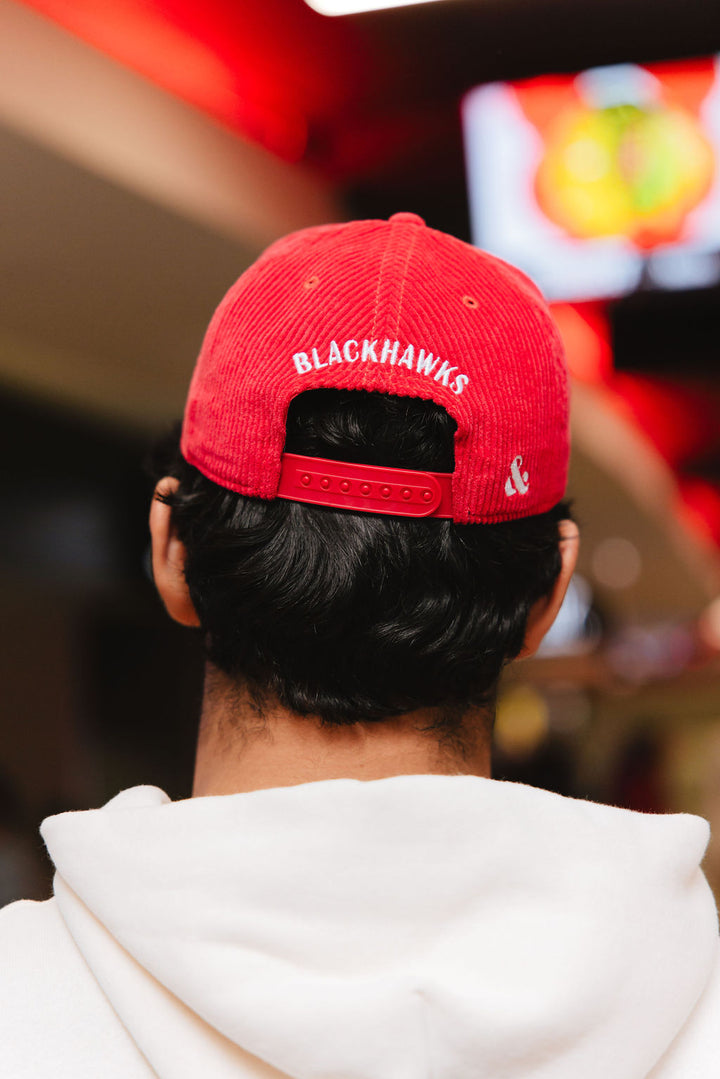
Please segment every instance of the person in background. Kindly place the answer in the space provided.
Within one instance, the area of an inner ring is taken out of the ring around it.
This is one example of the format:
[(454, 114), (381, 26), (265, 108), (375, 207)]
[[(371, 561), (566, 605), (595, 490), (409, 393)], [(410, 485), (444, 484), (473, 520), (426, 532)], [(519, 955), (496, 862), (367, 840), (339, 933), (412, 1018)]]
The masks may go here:
[(0, 772), (0, 908), (22, 896), (26, 898), (37, 897), (46, 894), (39, 860), (33, 848), (20, 801), (12, 783), (8, 777)]
[(155, 584), (171, 618), (202, 633), (207, 665), (192, 796), (175, 802), (155, 786), (134, 786), (98, 809), (49, 816), (41, 830), (56, 869), (52, 900), (14, 903), (0, 915), (0, 1060), (11, 1079), (198, 1079), (660, 1079), (712, 1079), (720, 1061), (720, 972), (716, 908), (701, 867), (709, 826), (698, 817), (646, 815), (491, 779), (491, 737), (498, 680), (508, 662), (536, 651), (561, 605), (576, 562), (579, 536), (565, 494), (568, 458), (568, 379), (559, 335), (538, 290), (515, 268), (429, 227), (413, 214), (399, 212), (388, 221), (359, 221), (305, 230), (275, 242), (230, 290), (212, 319), (192, 378), (181, 434), (158, 448), (150, 520)]

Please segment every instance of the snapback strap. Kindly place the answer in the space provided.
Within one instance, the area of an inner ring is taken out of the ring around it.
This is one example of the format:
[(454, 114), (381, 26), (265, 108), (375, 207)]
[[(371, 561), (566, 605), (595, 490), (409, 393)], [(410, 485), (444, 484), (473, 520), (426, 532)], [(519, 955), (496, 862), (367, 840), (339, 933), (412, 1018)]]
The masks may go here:
[(281, 473), (277, 496), (289, 500), (356, 511), (407, 517), (427, 517), (452, 518), (452, 473), (427, 472), (344, 462), (283, 452), (281, 459)]

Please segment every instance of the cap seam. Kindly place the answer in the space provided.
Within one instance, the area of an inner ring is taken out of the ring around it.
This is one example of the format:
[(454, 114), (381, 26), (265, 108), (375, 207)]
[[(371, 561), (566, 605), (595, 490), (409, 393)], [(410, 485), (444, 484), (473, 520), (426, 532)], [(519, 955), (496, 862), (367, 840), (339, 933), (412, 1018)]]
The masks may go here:
[(410, 260), (413, 250), (416, 244), (419, 230), (416, 225), (409, 244), (402, 275), (400, 294), (398, 299), (397, 316), (394, 331), (396, 339), (398, 335), (407, 278), (407, 273)]
[(386, 264), (392, 241), (392, 225), (388, 230), (388, 237), (378, 273), (378, 278), (375, 295), (372, 327), (370, 337), (374, 339), (376, 331), (381, 287), (383, 282)]

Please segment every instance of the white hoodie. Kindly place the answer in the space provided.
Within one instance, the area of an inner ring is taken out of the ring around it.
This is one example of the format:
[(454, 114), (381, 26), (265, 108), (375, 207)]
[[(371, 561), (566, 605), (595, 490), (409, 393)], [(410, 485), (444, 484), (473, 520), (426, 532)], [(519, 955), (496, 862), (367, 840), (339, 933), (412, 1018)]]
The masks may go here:
[(0, 913), (0, 1075), (5, 1079), (353, 1079), (717, 1079), (720, 1075), (720, 970), (716, 905), (699, 865), (708, 840), (708, 824), (697, 816), (647, 815), (562, 797), (523, 785), (472, 777), (418, 775), (367, 782), (340, 780), (173, 802), (155, 786), (127, 789), (99, 810), (59, 814), (44, 821), (41, 831), (57, 868), (54, 900), (15, 903)]

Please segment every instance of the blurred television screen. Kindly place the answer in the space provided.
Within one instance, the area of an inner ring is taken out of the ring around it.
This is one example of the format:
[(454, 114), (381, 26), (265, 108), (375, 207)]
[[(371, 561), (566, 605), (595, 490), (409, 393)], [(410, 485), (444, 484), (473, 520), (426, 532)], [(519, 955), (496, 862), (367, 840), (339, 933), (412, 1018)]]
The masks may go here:
[(577, 74), (539, 77), (520, 82), (483, 84), (466, 94), (462, 106), (473, 243), (521, 267), (553, 301), (570, 301), (619, 296), (642, 288), (671, 290), (710, 287), (720, 282), (720, 56), (650, 65), (626, 64), (590, 69)]

